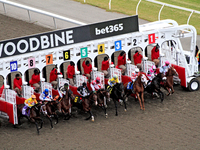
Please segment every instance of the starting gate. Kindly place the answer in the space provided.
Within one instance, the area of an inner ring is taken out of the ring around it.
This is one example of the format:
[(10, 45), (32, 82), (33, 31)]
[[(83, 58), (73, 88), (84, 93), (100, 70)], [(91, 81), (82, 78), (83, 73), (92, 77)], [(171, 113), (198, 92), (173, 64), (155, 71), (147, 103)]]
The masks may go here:
[(151, 61), (145, 60), (147, 61), (143, 61), (143, 70), (146, 74), (152, 66), (156, 64), (155, 63)]
[(85, 82), (86, 84), (87, 82), (87, 77), (82, 75), (76, 74), (76, 86), (78, 87), (83, 85), (81, 84)]
[(42, 81), (41, 84), (41, 92), (42, 92), (46, 89), (48, 89), (51, 96), (52, 94), (52, 87), (51, 83), (49, 83)]
[(33, 95), (34, 94), (34, 90), (33, 87), (27, 86), (28, 85), (23, 85), (23, 97), (26, 99), (30, 98), (32, 94)]
[(16, 124), (18, 124), (17, 112), (16, 99), (16, 92), (12, 90), (8, 89), (4, 89), (0, 98), (0, 106), (1, 116), (9, 118), (9, 122), (15, 125)]
[(104, 73), (94, 70), (92, 72), (92, 79), (95, 80), (98, 76), (100, 78), (100, 82), (104, 87), (105, 89), (105, 82), (104, 77)]
[(111, 65), (110, 68), (110, 78), (112, 78), (115, 73), (118, 77), (120, 83), (121, 81), (122, 83), (121, 70), (120, 69), (114, 68), (114, 65)]
[(132, 72), (135, 72), (135, 68), (136, 70), (137, 66), (131, 64), (131, 61), (127, 61), (127, 76), (131, 77), (132, 76)]
[(59, 77), (57, 80), (58, 80), (58, 87), (61, 88), (59, 87), (64, 86), (65, 83), (68, 83), (69, 85), (69, 80), (62, 78)]

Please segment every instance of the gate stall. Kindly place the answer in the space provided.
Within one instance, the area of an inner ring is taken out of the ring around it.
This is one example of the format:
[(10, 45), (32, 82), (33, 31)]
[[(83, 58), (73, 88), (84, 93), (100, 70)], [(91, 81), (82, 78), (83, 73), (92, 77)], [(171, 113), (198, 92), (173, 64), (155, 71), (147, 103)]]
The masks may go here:
[(4, 89), (0, 98), (0, 116), (6, 118), (8, 118), (10, 123), (15, 124), (13, 125), (18, 124), (17, 112), (16, 99), (16, 92), (12, 90), (8, 89)]
[[(193, 91), (199, 89), (199, 81), (195, 79), (195, 75), (198, 71), (198, 64), (194, 55), (196, 43), (196, 29), (190, 25), (178, 25), (177, 21), (169, 20), (165, 20), (148, 23), (138, 26), (138, 15), (134, 16), (123, 18), (105, 22), (72, 28), (59, 30), (20, 38), (3, 41), (0, 42), (1, 59), (0, 64), (0, 73), (4, 78), (4, 85), (6, 85), (6, 76), (11, 72), (19, 71), (22, 75), (23, 84), (25, 84), (24, 75), (27, 70), (31, 68), (37, 68), (41, 71), (46, 65), (58, 64), (58, 73), (61, 63), (69, 61), (73, 61), (75, 64), (75, 68), (77, 68), (77, 64), (80, 59), (89, 58), (92, 60), (92, 66), (94, 66), (94, 61), (97, 55), (106, 54), (111, 58), (112, 54), (118, 51), (125, 51), (128, 60), (128, 51), (133, 48), (140, 47), (142, 51), (144, 59), (143, 64), (143, 71), (146, 72), (152, 63), (145, 55), (144, 49), (149, 45), (157, 43), (160, 45), (160, 67), (168, 57), (173, 58), (169, 60), (176, 67), (181, 79), (181, 86), (186, 87)], [(82, 83), (87, 81), (85, 76), (80, 75), (76, 75), (76, 86), (80, 86)], [(181, 41), (184, 38), (190, 38), (190, 49), (183, 49)], [(114, 73), (118, 75), (121, 82), (122, 82), (120, 69), (112, 68), (110, 70), (110, 77), (112, 77)], [(42, 73), (40, 74), (43, 83)], [(131, 70), (129, 66), (126, 66)], [(92, 68), (95, 70), (95, 67)]]

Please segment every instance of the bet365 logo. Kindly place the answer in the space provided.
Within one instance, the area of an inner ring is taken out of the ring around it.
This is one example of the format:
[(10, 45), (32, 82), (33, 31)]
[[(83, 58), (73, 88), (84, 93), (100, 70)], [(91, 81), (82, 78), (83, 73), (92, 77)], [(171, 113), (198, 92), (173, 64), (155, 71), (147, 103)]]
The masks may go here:
[(104, 34), (111, 33), (119, 31), (122, 31), (123, 29), (123, 23), (118, 24), (112, 25), (106, 26), (106, 27), (101, 29), (95, 28), (95, 34), (98, 35)]

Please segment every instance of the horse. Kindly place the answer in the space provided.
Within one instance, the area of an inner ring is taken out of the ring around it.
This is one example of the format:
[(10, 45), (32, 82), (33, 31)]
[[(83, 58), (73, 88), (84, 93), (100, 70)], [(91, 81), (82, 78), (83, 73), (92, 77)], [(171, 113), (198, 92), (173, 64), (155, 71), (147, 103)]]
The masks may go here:
[[(169, 96), (169, 95), (174, 93), (174, 89), (173, 86), (174, 82), (173, 81), (173, 77), (174, 75), (178, 76), (178, 74), (174, 67), (170, 67), (166, 73), (165, 78), (166, 76), (166, 81), (163, 82), (163, 84), (161, 84), (164, 88), (164, 90), (165, 88), (168, 92), (167, 96)], [(173, 92), (170, 92), (171, 91)]]
[[(130, 83), (128, 82), (124, 84), (125, 88), (124, 87), (125, 95), (125, 100), (127, 101), (128, 100), (128, 96), (132, 95), (130, 94), (135, 94), (134, 90), (133, 89), (129, 89), (128, 90), (127, 85)], [(141, 81), (143, 84), (147, 84), (147, 80), (146, 76), (141, 74), (142, 76), (141, 77)], [(132, 82), (131, 82), (130, 84), (135, 84)], [(138, 78), (138, 77), (137, 76), (137, 78)], [(132, 85), (130, 85), (130, 86), (131, 86)]]
[(46, 112), (42, 107), (41, 109), (44, 115), (46, 115), (49, 120), (50, 120), (51, 125), (51, 129), (53, 129), (52, 119), (50, 118), (55, 117), (56, 120), (55, 125), (58, 123), (58, 114), (56, 113), (61, 113), (61, 104), (57, 99), (56, 101), (52, 100), (52, 101), (47, 102), (45, 106), (46, 106)]
[(162, 103), (164, 99), (164, 95), (163, 92), (159, 89), (161, 89), (161, 85), (160, 84), (162, 80), (162, 74), (160, 73), (156, 76), (155, 76), (151, 82), (149, 80), (150, 84), (147, 85), (144, 90), (153, 95), (154, 92), (158, 94), (160, 97)]
[(115, 105), (116, 113), (115, 115), (118, 116), (117, 107), (117, 103), (116, 103), (119, 99), (123, 100), (123, 101), (125, 108), (125, 112), (127, 109), (126, 104), (124, 96), (125, 96), (124, 87), (123, 83), (117, 83), (113, 86), (110, 96), (112, 98)]
[(62, 113), (64, 114), (64, 120), (69, 120), (71, 116), (71, 105), (72, 107), (71, 102), (72, 104), (71, 100), (72, 102), (75, 98), (75, 95), (73, 94), (71, 90), (66, 89), (66, 93), (62, 99), (60, 100)]
[(89, 92), (91, 93), (87, 96), (86, 97), (76, 96), (74, 100), (72, 100), (72, 104), (71, 102), (72, 107), (76, 107), (80, 109), (85, 111), (86, 112), (90, 114), (90, 116), (84, 120), (89, 120), (91, 118), (92, 121), (94, 121), (94, 114), (93, 116), (91, 109), (94, 102), (96, 106), (98, 104), (97, 99), (97, 94), (93, 92)]
[(97, 91), (97, 98), (98, 106), (102, 108), (104, 111), (106, 119), (108, 115), (106, 111), (107, 107), (107, 102), (106, 104), (107, 100), (110, 101), (110, 94), (108, 90), (101, 89)]
[[(22, 117), (26, 117), (30, 122), (35, 123), (37, 131), (38, 135), (39, 134), (39, 130), (42, 129), (43, 124), (43, 120), (40, 118), (40, 112), (41, 104), (39, 103), (35, 105), (28, 109), (30, 109), (30, 115), (28, 116), (22, 114), (22, 110), (25, 105), (26, 104), (21, 104), (17, 105), (17, 112), (18, 120), (18, 124), (21, 125), (21, 123), (20, 118)], [(38, 127), (38, 122), (40, 123), (40, 127)]]
[[(145, 110), (144, 101), (144, 84), (148, 85), (147, 84), (147, 79), (145, 75), (140, 73), (135, 81), (133, 85), (133, 89), (139, 101), (141, 110)], [(141, 99), (140, 97), (141, 95)]]

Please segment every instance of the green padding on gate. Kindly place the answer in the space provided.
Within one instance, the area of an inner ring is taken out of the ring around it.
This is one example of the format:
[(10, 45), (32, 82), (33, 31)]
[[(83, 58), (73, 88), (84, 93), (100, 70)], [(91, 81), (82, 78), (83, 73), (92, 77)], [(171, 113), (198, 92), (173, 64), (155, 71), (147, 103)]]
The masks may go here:
[(13, 124), (15, 124), (14, 119), (14, 113), (13, 104), (9, 103), (7, 103), (7, 114), (9, 117), (9, 122)]
[(7, 102), (0, 100), (0, 111), (7, 113), (6, 102), (7, 104)]
[(173, 67), (175, 68), (179, 75), (179, 77), (181, 81), (181, 86), (186, 87), (186, 79), (185, 68), (183, 67), (181, 67), (177, 65), (172, 64)]

